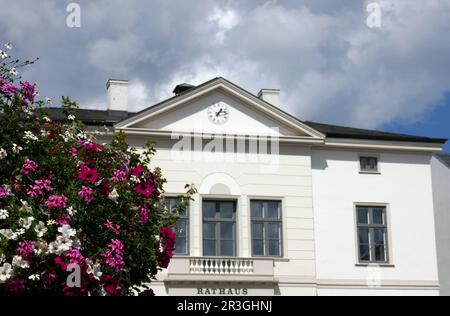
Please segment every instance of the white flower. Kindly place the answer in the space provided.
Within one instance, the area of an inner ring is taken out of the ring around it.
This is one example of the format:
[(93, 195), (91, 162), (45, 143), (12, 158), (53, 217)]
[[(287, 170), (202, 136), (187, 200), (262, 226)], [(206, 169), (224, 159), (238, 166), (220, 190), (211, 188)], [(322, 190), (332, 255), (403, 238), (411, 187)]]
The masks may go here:
[(86, 259), (86, 264), (87, 262), (88, 267), (86, 272), (89, 274), (92, 274), (96, 280), (100, 280), (102, 275), (101, 268), (100, 264), (93, 264), (92, 260), (88, 259)]
[(58, 232), (60, 232), (61, 233), (63, 237), (67, 238), (74, 237), (76, 234), (76, 230), (71, 228), (70, 225), (64, 225), (58, 228)]
[(13, 45), (9, 42), (8, 41), (5, 45), (5, 47), (7, 50), (11, 50), (13, 47)]
[(76, 211), (71, 205), (66, 211), (67, 211), (68, 215), (72, 216), (76, 214), (77, 213), (77, 209)]
[(21, 236), (21, 235), (25, 234), (26, 230), (22, 228), (19, 229), (15, 232), (17, 236)]
[(28, 279), (33, 281), (40, 280), (40, 275), (38, 274), (33, 274), (32, 276), (31, 274), (28, 278)]
[(6, 258), (3, 253), (0, 253), (0, 264), (2, 264), (6, 259)]
[(45, 122), (50, 123), (53, 121), (47, 116), (44, 116), (43, 118)]
[(7, 157), (7, 153), (6, 150), (5, 150), (2, 148), (0, 148), (0, 160), (2, 160)]
[(27, 116), (27, 117), (31, 117), (33, 115), (33, 111), (29, 108), (25, 108), (27, 109), (24, 109), (24, 111)]
[(47, 104), (51, 104), (52, 103), (52, 99), (48, 97), (47, 98), (46, 96), (45, 101)]
[(39, 241), (35, 241), (34, 244), (34, 253), (37, 255), (39, 255), (43, 253), (45, 249), (45, 244), (43, 242)]
[(117, 201), (119, 197), (119, 195), (116, 189), (112, 189), (114, 190), (108, 195), (108, 198), (112, 200), (113, 202), (117, 204), (118, 203)]
[(55, 242), (51, 242), (49, 245), (49, 253), (58, 255), (62, 255), (64, 253), (68, 251), (72, 248), (73, 243), (71, 239), (63, 237), (64, 236), (58, 236)]
[(41, 136), (45, 138), (46, 137), (50, 135), (50, 132), (43, 129), (41, 131)]
[(21, 153), (19, 152), (23, 150), (23, 149), (22, 147), (17, 145), (18, 144), (13, 144), (13, 146), (12, 151), (16, 154)]
[(134, 175), (133, 175), (130, 177), (130, 181), (134, 183), (139, 183), (141, 182), (140, 178), (139, 178)]
[(73, 115), (69, 115), (68, 118), (68, 120), (72, 121), (76, 119), (77, 118)]
[(0, 267), (0, 284), (1, 284), (8, 280), (12, 277), (13, 273), (13, 272), (11, 264), (7, 263), (3, 264), (4, 265)]
[(16, 240), (18, 236), (16, 232), (15, 234), (11, 229), (1, 229), (0, 232), (1, 236), (2, 235), (9, 240)]
[(19, 75), (18, 74), (18, 73), (17, 69), (13, 67), (13, 68), (10, 69), (9, 73), (15, 76)]
[(28, 268), (29, 268), (29, 263), (20, 256), (14, 256), (12, 262), (12, 266), (14, 267), (18, 267), (23, 269)]
[(32, 208), (29, 206), (27, 201), (21, 200), (22, 205), (20, 209), (20, 211), (21, 211), (25, 212), (30, 213), (32, 212)]
[(25, 229), (28, 230), (31, 226), (34, 220), (34, 217), (28, 217), (26, 218), (20, 218), (19, 221), (20, 226)]
[(38, 140), (38, 136), (37, 138), (31, 131), (26, 131), (25, 133), (24, 140), (28, 143), (30, 141), (36, 141)]
[(51, 226), (56, 224), (56, 221), (54, 220), (48, 220), (46, 224), (48, 225), (46, 226)]
[(37, 234), (37, 238), (38, 237), (40, 238), (44, 236), (44, 234), (49, 230), (46, 227), (44, 222), (40, 221), (39, 221), (37, 225), (35, 226), (34, 230)]
[(4, 220), (8, 218), (9, 216), (9, 215), (8, 211), (4, 209), (0, 209), (0, 220)]
[(0, 58), (2, 59), (6, 59), (8, 57), (7, 53), (2, 50), (0, 50)]

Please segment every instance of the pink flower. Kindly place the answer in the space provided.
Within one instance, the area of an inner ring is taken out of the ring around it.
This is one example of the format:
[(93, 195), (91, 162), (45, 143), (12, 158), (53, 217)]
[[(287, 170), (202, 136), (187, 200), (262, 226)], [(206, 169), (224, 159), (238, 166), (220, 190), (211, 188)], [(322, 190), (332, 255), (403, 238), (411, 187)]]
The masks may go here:
[(113, 232), (114, 234), (119, 235), (120, 233), (120, 225), (114, 224), (109, 220), (107, 220), (107, 221), (104, 225), (107, 229)]
[(34, 242), (32, 241), (21, 241), (23, 242), (19, 242), (18, 247), (16, 250), (16, 255), (17, 255), (21, 256), (24, 260), (29, 262), (34, 254)]
[(153, 195), (154, 191), (154, 189), (152, 186), (145, 182), (142, 182), (135, 186), (134, 190), (141, 195), (147, 198)]
[(39, 165), (35, 162), (29, 159), (28, 158), (22, 166), (20, 172), (25, 175), (30, 175), (35, 172), (38, 168)]
[(130, 175), (134, 176), (139, 178), (145, 170), (145, 168), (143, 166), (139, 165), (136, 167), (131, 169), (130, 171)]
[(163, 268), (167, 268), (173, 255), (173, 251), (175, 248), (175, 244), (176, 236), (171, 227), (161, 227), (160, 230), (160, 234), (163, 240), (163, 250), (161, 254), (160, 252), (160, 260), (159, 265)]
[(121, 241), (117, 239), (113, 239), (109, 245), (108, 246), (108, 250), (101, 255), (105, 258), (105, 262), (110, 268), (115, 269), (116, 272), (120, 272), (125, 267), (125, 263), (123, 259), (124, 250), (124, 246), (122, 242)]
[(92, 169), (85, 165), (82, 165), (80, 168), (78, 176), (79, 180), (88, 182), (92, 183), (96, 182), (99, 176), (97, 171), (96, 169)]
[(113, 172), (113, 177), (111, 179), (112, 181), (117, 182), (121, 182), (126, 180), (126, 172), (122, 170), (118, 169)]
[(70, 151), (71, 156), (76, 157), (78, 156), (78, 152), (76, 148), (72, 148)]
[(9, 188), (5, 185), (1, 186), (0, 187), (0, 199), (6, 198), (12, 195), (11, 194), (11, 193)]
[(147, 208), (143, 207), (142, 206), (139, 210), (139, 218), (142, 225), (145, 225), (147, 223), (149, 216), (149, 214)]
[(21, 87), (21, 91), (25, 98), (26, 99), (31, 102), (32, 102), (37, 94), (35, 91), (35, 85), (28, 82), (22, 82), (20, 83)]
[(35, 185), (30, 185), (27, 190), (27, 193), (30, 197), (43, 196), (47, 190), (47, 192), (54, 190), (51, 186), (52, 182), (49, 180), (44, 180), (46, 179), (42, 180), (36, 180), (34, 181)]
[(49, 199), (45, 202), (45, 206), (48, 208), (54, 208), (63, 209), (67, 208), (67, 204), (68, 199), (66, 196), (62, 195), (58, 196), (57, 195), (53, 195), (48, 198)]
[(78, 196), (81, 198), (83, 198), (86, 203), (89, 203), (93, 201), (94, 197), (93, 191), (90, 187), (82, 186), (82, 187), (81, 191), (78, 192)]
[(105, 275), (102, 280), (104, 286), (105, 292), (106, 292), (108, 296), (118, 296), (121, 294), (121, 290), (120, 283), (117, 281), (113, 279), (111, 275)]
[(14, 85), (9, 83), (4, 83), (6, 84), (2, 85), (0, 90), (2, 93), (7, 95), (12, 94), (16, 94), (17, 90), (17, 89)]

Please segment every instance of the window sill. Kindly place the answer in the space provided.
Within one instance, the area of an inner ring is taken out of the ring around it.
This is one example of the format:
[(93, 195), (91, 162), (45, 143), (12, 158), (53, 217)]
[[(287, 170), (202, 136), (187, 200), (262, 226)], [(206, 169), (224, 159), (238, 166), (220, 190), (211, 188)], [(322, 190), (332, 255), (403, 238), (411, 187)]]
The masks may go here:
[(359, 171), (359, 174), (374, 175), (381, 175), (381, 172), (377, 171)]
[(394, 264), (384, 263), (358, 263), (354, 265), (357, 267), (374, 267), (395, 268), (395, 266)]

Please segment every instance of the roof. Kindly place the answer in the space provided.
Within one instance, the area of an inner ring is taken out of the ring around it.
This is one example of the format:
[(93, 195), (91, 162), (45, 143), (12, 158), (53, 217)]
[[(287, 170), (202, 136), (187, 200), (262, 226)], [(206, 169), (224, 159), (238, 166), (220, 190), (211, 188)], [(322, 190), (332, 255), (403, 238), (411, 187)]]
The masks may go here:
[(449, 168), (450, 166), (450, 153), (439, 153), (435, 155), (437, 156), (436, 157), (441, 161), (447, 165)]
[(304, 121), (304, 123), (317, 130), (321, 132), (330, 138), (364, 139), (367, 140), (380, 140), (395, 141), (412, 142), (435, 143), (441, 143), (443, 144), (447, 142), (447, 139), (437, 138), (431, 138), (422, 136), (418, 136), (405, 134), (394, 133), (376, 130), (363, 129), (350, 127), (326, 124), (308, 121)]
[[(223, 80), (265, 103), (265, 104), (295, 120), (321, 133), (330, 138), (342, 138), (349, 139), (372, 140), (432, 143), (443, 144), (447, 143), (447, 139), (439, 138), (431, 138), (422, 136), (403, 134), (381, 131), (334, 125), (308, 121), (302, 121), (296, 117), (269, 103), (259, 98), (255, 95), (222, 77), (217, 77), (197, 86), (193, 86), (186, 84), (182, 84), (176, 87), (182, 87), (182, 92), (170, 98), (160, 102), (148, 108), (142, 110), (136, 113), (104, 110), (90, 110), (80, 109), (76, 110), (76, 114), (77, 118), (87, 125), (102, 126), (111, 126), (126, 119), (136, 116), (146, 111), (164, 106), (168, 102), (173, 101), (183, 96), (188, 93), (192, 93), (212, 83), (217, 80)], [(49, 108), (49, 114), (51, 118), (58, 121), (62, 121), (66, 119), (60, 108)]]

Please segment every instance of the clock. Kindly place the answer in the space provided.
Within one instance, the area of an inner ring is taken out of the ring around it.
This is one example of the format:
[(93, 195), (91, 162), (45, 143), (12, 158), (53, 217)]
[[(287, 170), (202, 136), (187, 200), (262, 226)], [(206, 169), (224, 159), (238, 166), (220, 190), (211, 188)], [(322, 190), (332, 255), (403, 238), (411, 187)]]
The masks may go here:
[(214, 123), (220, 125), (218, 124), (223, 124), (227, 122), (229, 118), (230, 111), (228, 105), (222, 102), (218, 103), (210, 106), (207, 111), (209, 119)]

